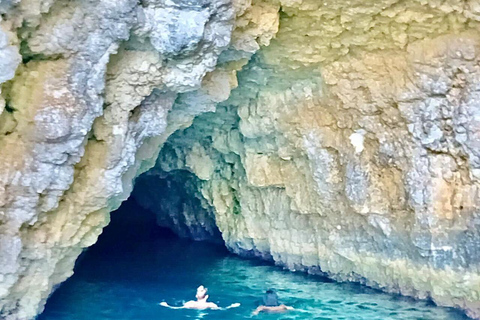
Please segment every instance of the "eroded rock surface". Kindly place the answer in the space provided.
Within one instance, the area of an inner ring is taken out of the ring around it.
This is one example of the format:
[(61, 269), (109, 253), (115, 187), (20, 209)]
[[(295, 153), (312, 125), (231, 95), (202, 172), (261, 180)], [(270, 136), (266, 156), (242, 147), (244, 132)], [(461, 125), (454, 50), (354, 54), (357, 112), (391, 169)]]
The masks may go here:
[[(181, 235), (204, 239), (215, 235), (217, 225), (227, 246), (238, 254), (263, 257), (292, 269), (325, 274), (340, 281), (358, 281), (377, 288), (421, 298), (433, 298), (438, 304), (463, 308), (471, 317), (480, 318), (480, 145), (480, 65), (479, 8), (475, 1), (342, 1), (176, 0), (115, 1), (105, 0), (0, 0), (0, 232), (0, 317), (11, 320), (32, 318), (39, 313), (52, 290), (72, 274), (74, 262), (83, 249), (93, 244), (115, 208), (131, 194), (136, 177), (152, 167), (156, 167), (137, 181), (135, 196), (146, 208), (157, 213), (159, 224), (170, 226)], [(172, 200), (164, 190), (179, 190), (183, 183), (186, 187)]]

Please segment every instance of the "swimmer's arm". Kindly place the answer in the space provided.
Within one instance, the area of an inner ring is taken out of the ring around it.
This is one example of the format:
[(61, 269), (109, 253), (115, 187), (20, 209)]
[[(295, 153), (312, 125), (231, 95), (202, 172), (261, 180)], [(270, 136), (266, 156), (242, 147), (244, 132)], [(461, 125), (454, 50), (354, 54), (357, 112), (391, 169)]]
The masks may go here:
[(167, 307), (173, 309), (184, 309), (185, 307), (186, 306), (176, 307), (168, 305), (166, 302), (162, 302), (158, 305), (164, 306), (162, 307)]
[[(160, 305), (166, 307), (173, 309), (198, 309), (198, 307), (196, 307), (194, 301), (187, 301), (183, 306), (177, 307), (168, 305), (166, 302), (161, 302)], [(213, 305), (217, 306), (214, 304), (213, 304)]]
[(227, 310), (233, 308), (239, 307), (242, 304), (238, 303), (234, 303), (226, 307), (220, 307), (214, 303), (211, 303), (210, 308), (214, 310)]
[(287, 310), (294, 310), (294, 308), (290, 306), (282, 305), (281, 306)]
[(264, 306), (260, 306), (256, 308), (252, 313), (252, 315), (257, 315), (262, 311), (264, 310)]
[(227, 310), (233, 308), (239, 307), (242, 304), (238, 303), (234, 303), (226, 307), (220, 307), (216, 306), (216, 308), (212, 308), (212, 309), (217, 310)]
[(218, 307), (218, 305), (212, 302), (209, 302), (208, 304), (208, 308), (212, 309), (213, 310), (220, 310), (223, 308)]

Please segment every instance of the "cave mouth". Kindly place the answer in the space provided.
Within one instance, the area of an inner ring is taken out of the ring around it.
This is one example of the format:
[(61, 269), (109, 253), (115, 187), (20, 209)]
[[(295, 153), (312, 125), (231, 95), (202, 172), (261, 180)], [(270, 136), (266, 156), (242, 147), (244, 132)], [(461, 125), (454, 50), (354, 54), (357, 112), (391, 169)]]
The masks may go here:
[[(130, 320), (147, 319), (249, 319), (252, 309), (259, 304), (264, 290), (271, 287), (277, 288), (282, 301), (302, 311), (289, 314), (287, 319), (352, 319), (351, 314), (356, 314), (356, 319), (467, 319), (461, 312), (453, 309), (436, 307), (432, 303), (386, 294), (354, 283), (337, 283), (322, 277), (289, 272), (263, 261), (243, 259), (230, 253), (222, 243), (207, 241), (195, 241), (180, 237), (169, 229), (157, 226), (157, 215), (142, 207), (131, 197), (116, 211), (111, 214), (111, 222), (104, 230), (97, 243), (87, 250), (77, 262), (74, 275), (63, 284), (48, 300), (44, 312), (39, 316), (39, 320), (93, 319), (97, 320), (118, 319)], [(165, 301), (172, 305), (180, 305), (194, 296), (196, 287), (201, 284), (209, 288), (210, 300), (224, 307), (238, 301), (241, 307), (224, 311), (173, 310), (159, 306), (159, 302)]]

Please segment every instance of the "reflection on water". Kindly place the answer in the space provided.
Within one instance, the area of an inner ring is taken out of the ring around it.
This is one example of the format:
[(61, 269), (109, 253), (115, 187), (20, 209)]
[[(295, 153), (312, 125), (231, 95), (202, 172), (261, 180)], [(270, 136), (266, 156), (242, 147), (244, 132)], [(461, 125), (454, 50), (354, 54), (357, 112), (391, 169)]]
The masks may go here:
[[(459, 312), (451, 309), (437, 307), (428, 303), (386, 294), (354, 284), (339, 284), (322, 278), (284, 271), (276, 267), (260, 262), (241, 259), (228, 253), (225, 248), (205, 243), (199, 243), (179, 239), (165, 231), (155, 227), (151, 218), (130, 202), (113, 214), (113, 221), (96, 245), (87, 252), (77, 267), (75, 273), (49, 300), (40, 320), (84, 320), (195, 319), (318, 319), (359, 319), (416, 319), (421, 320), (468, 319)], [(172, 310), (157, 305), (163, 300), (172, 305), (179, 305), (194, 297), (196, 287), (201, 284), (209, 288), (210, 300), (224, 307), (237, 301), (243, 304), (239, 308), (221, 311)], [(298, 311), (282, 314), (263, 314), (251, 317), (251, 311), (258, 305), (264, 291), (271, 287), (276, 288), (283, 303), (296, 307)]]

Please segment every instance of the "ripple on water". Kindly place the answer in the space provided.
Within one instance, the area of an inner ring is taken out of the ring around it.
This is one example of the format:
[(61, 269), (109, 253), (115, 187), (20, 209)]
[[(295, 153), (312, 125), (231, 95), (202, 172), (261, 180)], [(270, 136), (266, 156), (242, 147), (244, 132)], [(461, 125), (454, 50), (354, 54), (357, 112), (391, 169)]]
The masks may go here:
[[(250, 318), (294, 320), (303, 319), (327, 320), (402, 319), (440, 320), (466, 319), (462, 314), (454, 310), (432, 306), (425, 302), (391, 298), (393, 297), (370, 289), (367, 294), (364, 287), (327, 282), (319, 278), (292, 273), (262, 263), (241, 259), (203, 243), (194, 243), (178, 239), (166, 238), (149, 242), (139, 243), (136, 250), (119, 252), (90, 251), (77, 268), (74, 276), (65, 283), (50, 299), (40, 320), (105, 320), (109, 319), (126, 320), (151, 319), (243, 319)], [(193, 296), (195, 287), (200, 284), (208, 285), (211, 300), (223, 306), (240, 301), (242, 307), (226, 311), (211, 311), (171, 310), (158, 306), (159, 301), (166, 301), (170, 304), (179, 305)], [(282, 302), (292, 305), (299, 310), (288, 314), (265, 315), (253, 317), (249, 313), (260, 303), (263, 291), (271, 287), (277, 288)], [(186, 253), (186, 257), (179, 258), (177, 252)]]
[[(299, 273), (292, 273), (261, 262), (241, 259), (228, 253), (225, 248), (203, 243), (197, 243), (145, 231), (142, 237), (129, 235), (122, 229), (115, 230), (115, 218), (111, 227), (107, 228), (97, 244), (85, 256), (72, 277), (53, 294), (39, 320), (148, 320), (152, 319), (171, 320), (191, 319), (232, 320), (242, 319), (309, 320), (376, 320), (416, 319), (427, 320), (454, 320), (467, 319), (461, 312), (447, 308), (434, 307), (430, 303), (384, 294), (378, 291), (353, 284), (332, 282), (328, 280)], [(208, 287), (211, 300), (222, 306), (235, 302), (241, 302), (241, 307), (225, 311), (172, 310), (157, 305), (163, 300), (172, 305), (179, 305), (193, 297), (196, 287), (201, 284)], [(287, 314), (266, 314), (252, 317), (251, 312), (261, 301), (263, 292), (270, 287), (277, 288), (282, 303), (293, 306), (298, 310)]]

